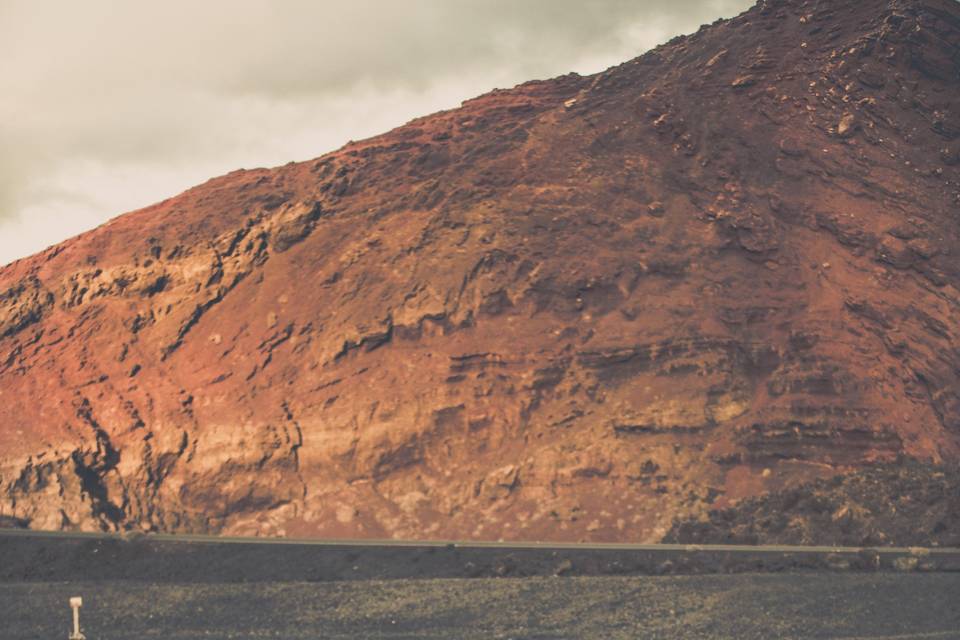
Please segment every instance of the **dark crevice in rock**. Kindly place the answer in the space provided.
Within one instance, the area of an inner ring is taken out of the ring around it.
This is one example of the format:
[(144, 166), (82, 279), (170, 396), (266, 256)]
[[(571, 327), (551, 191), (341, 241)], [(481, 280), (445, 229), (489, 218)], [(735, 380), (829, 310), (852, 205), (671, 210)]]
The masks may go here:
[(118, 529), (126, 517), (124, 509), (127, 502), (127, 496), (123, 494), (121, 505), (117, 505), (112, 501), (106, 481), (107, 474), (115, 471), (121, 456), (119, 451), (114, 447), (109, 436), (94, 417), (92, 407), (87, 398), (82, 398), (76, 408), (77, 416), (93, 430), (96, 440), (96, 450), (91, 452), (79, 449), (70, 454), (74, 465), (74, 471), (80, 480), (82, 491), (91, 499), (91, 510), (94, 517), (100, 519), (103, 529)]

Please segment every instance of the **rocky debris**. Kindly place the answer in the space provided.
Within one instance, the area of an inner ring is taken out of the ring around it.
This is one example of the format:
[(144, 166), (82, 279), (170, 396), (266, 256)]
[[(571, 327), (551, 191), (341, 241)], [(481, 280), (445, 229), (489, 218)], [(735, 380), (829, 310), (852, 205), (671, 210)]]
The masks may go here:
[(837, 135), (842, 138), (848, 138), (853, 136), (858, 126), (857, 120), (855, 115), (851, 113), (845, 113), (841, 118), (837, 126), (836, 131)]
[(308, 162), (228, 174), (0, 270), (0, 517), (35, 528), (180, 531), (291, 536), (655, 541), (681, 520), (814, 480), (904, 458), (950, 462), (960, 456), (960, 269), (957, 46), (960, 42), (960, 4), (946, 0), (765, 0), (749, 11), (591, 77), (567, 76), (499, 90)]
[[(841, 546), (960, 547), (960, 467), (921, 464), (915, 461), (902, 461), (897, 464), (876, 466), (828, 479), (824, 479), (743, 501), (734, 507), (711, 511), (697, 518), (677, 521), (664, 541), (685, 544), (775, 544)], [(900, 558), (903, 571), (916, 568), (917, 558)]]

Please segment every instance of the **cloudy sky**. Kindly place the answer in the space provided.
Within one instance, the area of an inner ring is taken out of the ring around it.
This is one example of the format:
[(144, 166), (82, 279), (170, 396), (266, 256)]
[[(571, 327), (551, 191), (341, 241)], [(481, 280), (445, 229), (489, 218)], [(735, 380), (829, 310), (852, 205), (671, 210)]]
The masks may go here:
[(458, 105), (463, 100), (495, 88), (569, 72), (592, 73), (631, 58), (677, 34), (695, 31), (701, 24), (737, 14), (752, 5), (754, 0), (336, 0), (82, 0), (0, 0), (0, 264), (31, 254), (125, 212), (155, 202), (232, 169), (274, 165), (316, 157), (345, 143), (390, 129), (417, 116)]

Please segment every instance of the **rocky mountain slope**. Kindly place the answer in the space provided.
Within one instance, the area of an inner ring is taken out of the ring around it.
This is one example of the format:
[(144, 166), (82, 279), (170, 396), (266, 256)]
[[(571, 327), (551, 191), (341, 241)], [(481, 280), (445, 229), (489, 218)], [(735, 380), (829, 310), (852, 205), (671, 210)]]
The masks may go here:
[(948, 0), (766, 0), (735, 19), (719, 22), (595, 76), (570, 75), (499, 90), (309, 162), (231, 173), (0, 270), (0, 516), (38, 529), (137, 529), (293, 536), (655, 541), (678, 519), (695, 519), (749, 497), (906, 456), (927, 463), (957, 463), (960, 447), (960, 3)]

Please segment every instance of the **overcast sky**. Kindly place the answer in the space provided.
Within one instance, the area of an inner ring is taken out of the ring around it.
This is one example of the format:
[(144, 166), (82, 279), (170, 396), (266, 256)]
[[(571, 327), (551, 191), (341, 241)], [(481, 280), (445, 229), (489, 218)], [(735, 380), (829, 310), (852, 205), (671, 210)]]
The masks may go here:
[(179, 193), (188, 187), (234, 169), (276, 165), (316, 157), (351, 140), (367, 137), (500, 86), (576, 71), (586, 75), (631, 58), (671, 37), (748, 8), (754, 0), (189, 0), (0, 0), (0, 264), (31, 254), (128, 211)]

